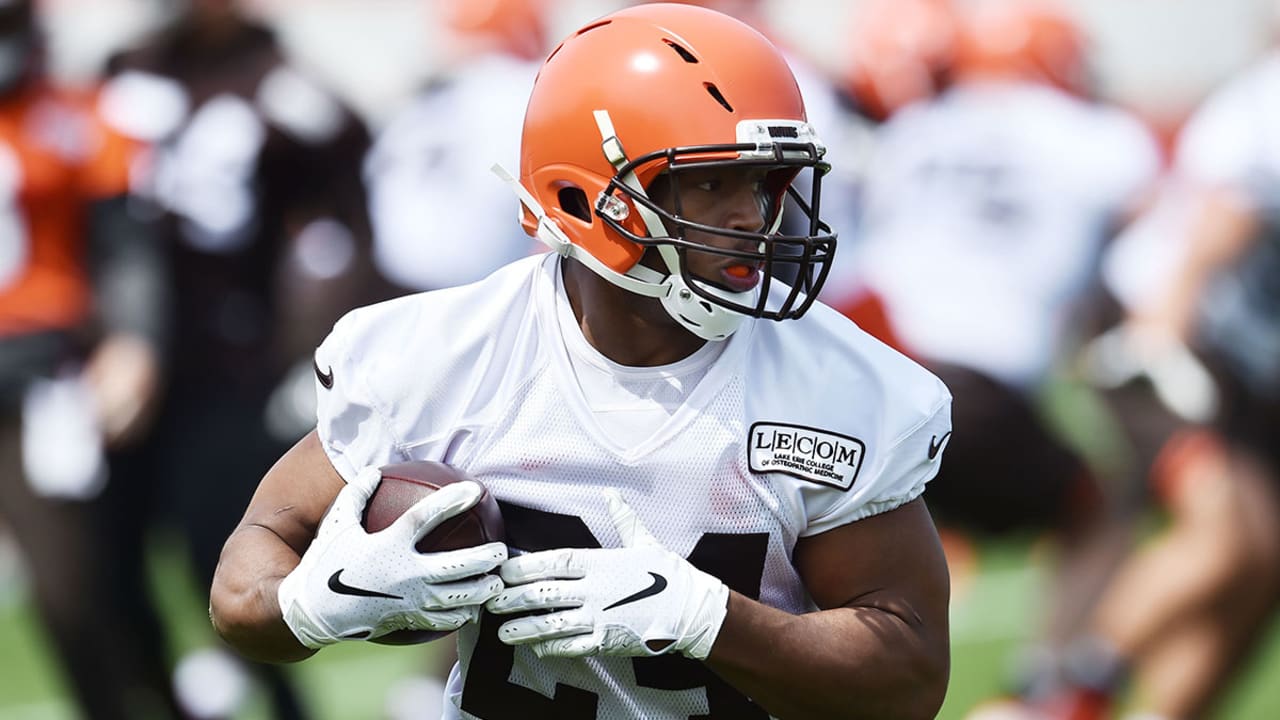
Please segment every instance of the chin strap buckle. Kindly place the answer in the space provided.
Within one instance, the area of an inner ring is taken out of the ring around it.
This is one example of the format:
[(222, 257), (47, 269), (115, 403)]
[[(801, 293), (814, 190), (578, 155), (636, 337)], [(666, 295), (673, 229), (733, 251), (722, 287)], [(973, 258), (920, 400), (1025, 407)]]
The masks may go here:
[(533, 196), (512, 174), (499, 164), (496, 163), (489, 169), (513, 190), (520, 202), (537, 220), (536, 236), (561, 257), (570, 257), (573, 253), (573, 247), (571, 242), (560, 227), (548, 216), (542, 207)]

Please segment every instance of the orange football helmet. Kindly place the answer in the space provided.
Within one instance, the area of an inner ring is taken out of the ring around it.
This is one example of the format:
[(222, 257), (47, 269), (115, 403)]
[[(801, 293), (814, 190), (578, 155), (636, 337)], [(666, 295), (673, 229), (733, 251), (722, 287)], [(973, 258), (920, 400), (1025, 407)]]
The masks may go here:
[(848, 70), (845, 77), (845, 91), (868, 117), (881, 121), (906, 104), (933, 96), (945, 89), (955, 57), (960, 28), (960, 16), (952, 0), (867, 0), (854, 16), (849, 46)]
[(988, 2), (977, 6), (971, 15), (961, 38), (957, 53), (956, 72), (960, 76), (1014, 79), (1045, 83), (1077, 95), (1088, 95), (1090, 85), (1086, 56), (1085, 37), (1076, 23), (1064, 10), (1046, 2)]
[(545, 53), (547, 46), (547, 16), (550, 0), (437, 0), (444, 26), (458, 38), (482, 39), (490, 46), (494, 46), (514, 56), (529, 60), (539, 60)]
[[(836, 240), (817, 215), (825, 148), (808, 121), (795, 79), (779, 51), (754, 29), (728, 16), (693, 5), (644, 4), (610, 14), (578, 30), (553, 51), (535, 80), (524, 123), (519, 184), (524, 228), (564, 255), (574, 257), (614, 284), (641, 295), (660, 298), (668, 313), (690, 331), (709, 340), (728, 338), (745, 316), (778, 319), (799, 317), (808, 309), (826, 277)], [(766, 225), (759, 233), (699, 225), (654, 204), (645, 191), (662, 174), (678, 185), (681, 170), (712, 166), (768, 167), (764, 190)], [(761, 285), (748, 292), (732, 292), (691, 275), (683, 258), (688, 250), (722, 254), (759, 267)], [(809, 217), (808, 235), (778, 235), (784, 198), (789, 194)], [(689, 229), (736, 239), (735, 249), (719, 249), (683, 239)], [(814, 173), (807, 202), (792, 185), (799, 172)], [(638, 263), (648, 247), (657, 251), (666, 273)], [(790, 289), (775, 277), (798, 277)]]

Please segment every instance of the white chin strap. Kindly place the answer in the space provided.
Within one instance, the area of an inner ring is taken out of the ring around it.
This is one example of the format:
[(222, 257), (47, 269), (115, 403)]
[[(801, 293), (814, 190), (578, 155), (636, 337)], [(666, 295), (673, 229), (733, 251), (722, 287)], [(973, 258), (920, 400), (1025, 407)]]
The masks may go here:
[[(545, 211), (529, 191), (498, 163), (490, 169), (512, 188), (522, 204), (537, 220), (536, 236), (559, 255), (575, 259), (612, 284), (639, 295), (660, 299), (665, 311), (685, 328), (700, 338), (717, 341), (726, 339), (738, 329), (746, 315), (715, 304), (698, 295), (683, 279), (678, 251), (672, 245), (658, 245), (659, 254), (668, 271), (666, 275), (637, 263), (625, 273), (620, 273), (608, 267), (584, 249), (572, 243), (564, 232)], [(607, 112), (602, 110), (594, 113), (603, 138), (606, 156), (616, 168), (625, 165), (627, 160), (617, 139)], [(756, 304), (758, 289), (736, 294), (700, 282), (699, 289), (733, 303), (750, 306)], [(659, 216), (641, 204), (635, 204), (651, 237), (664, 237), (666, 230)], [(639, 194), (644, 195), (644, 191), (634, 173), (629, 173), (620, 180)]]

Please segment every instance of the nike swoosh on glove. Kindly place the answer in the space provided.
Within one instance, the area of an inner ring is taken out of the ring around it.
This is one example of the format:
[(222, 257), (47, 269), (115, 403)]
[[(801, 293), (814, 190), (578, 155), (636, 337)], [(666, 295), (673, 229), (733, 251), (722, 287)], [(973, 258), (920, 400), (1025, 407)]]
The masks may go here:
[(377, 468), (366, 468), (339, 492), (299, 564), (279, 585), (278, 600), (286, 624), (304, 646), (314, 649), (342, 640), (375, 638), (392, 631), (406, 629), (451, 630), (478, 619), (482, 604), (504, 589), (500, 577), (491, 573), (508, 556), (505, 544), (498, 542), (446, 552), (420, 554), (413, 545), (443, 521), (475, 506), (484, 491), (475, 481), (450, 484), (420, 500), (387, 528), (369, 534), (361, 524), (362, 513), (381, 476)]
[(538, 657), (647, 656), (676, 652), (700, 661), (708, 656), (726, 615), (729, 589), (720, 579), (699, 570), (683, 558), (661, 546), (615, 489), (604, 490), (612, 521), (623, 539), (622, 549), (557, 549), (521, 555), (507, 560), (499, 569), (507, 588), (486, 603), (487, 610), (498, 615), (531, 611), (538, 613), (504, 622), (499, 628), (499, 639), (510, 645), (529, 645)]

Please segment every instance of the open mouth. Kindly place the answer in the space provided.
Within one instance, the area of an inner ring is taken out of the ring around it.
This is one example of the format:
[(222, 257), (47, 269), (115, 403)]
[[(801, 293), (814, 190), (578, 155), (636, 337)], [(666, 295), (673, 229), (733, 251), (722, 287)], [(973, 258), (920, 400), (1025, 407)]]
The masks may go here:
[(755, 288), (760, 283), (760, 270), (757, 265), (736, 263), (726, 266), (720, 270), (720, 278), (723, 285), (732, 292), (746, 292)]

